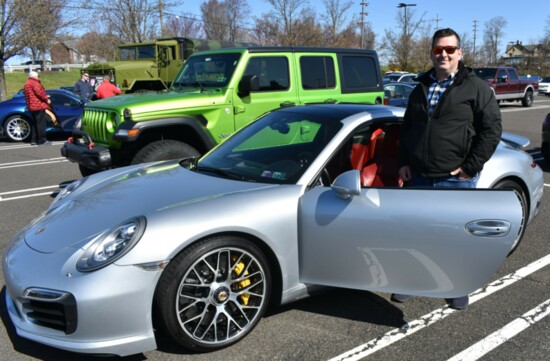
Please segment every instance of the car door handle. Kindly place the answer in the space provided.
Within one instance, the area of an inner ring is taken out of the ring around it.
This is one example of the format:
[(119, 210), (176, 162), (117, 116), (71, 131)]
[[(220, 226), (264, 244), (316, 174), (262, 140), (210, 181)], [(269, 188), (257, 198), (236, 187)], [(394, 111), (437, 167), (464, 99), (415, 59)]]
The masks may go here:
[(286, 102), (280, 103), (280, 107), (282, 108), (287, 107), (292, 107), (296, 105), (296, 103), (294, 102), (284, 101)]
[(511, 228), (511, 223), (507, 221), (499, 220), (481, 220), (479, 221), (474, 221), (467, 224), (466, 227), (467, 231), (474, 235), (479, 236), (486, 236), (497, 237), (504, 236), (508, 234)]

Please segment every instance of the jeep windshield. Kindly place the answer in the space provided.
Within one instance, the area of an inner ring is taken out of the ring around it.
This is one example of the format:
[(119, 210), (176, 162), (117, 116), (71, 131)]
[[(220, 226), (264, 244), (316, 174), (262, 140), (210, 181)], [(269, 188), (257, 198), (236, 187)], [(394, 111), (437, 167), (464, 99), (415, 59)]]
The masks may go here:
[(241, 55), (240, 53), (225, 53), (223, 54), (216, 54), (196, 55), (189, 58), (184, 65), (182, 70), (176, 80), (171, 85), (171, 89), (180, 89), (186, 87), (198, 87), (202, 89), (205, 87), (211, 87), (218, 88), (225, 87), (229, 82), (233, 74)]

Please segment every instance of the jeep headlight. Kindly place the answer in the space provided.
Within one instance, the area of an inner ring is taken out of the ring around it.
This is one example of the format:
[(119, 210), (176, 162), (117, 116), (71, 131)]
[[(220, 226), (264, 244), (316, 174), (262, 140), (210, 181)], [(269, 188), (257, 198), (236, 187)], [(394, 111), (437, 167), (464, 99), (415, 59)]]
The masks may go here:
[(77, 261), (77, 270), (84, 272), (89, 272), (97, 270), (106, 266), (114, 262), (122, 257), (132, 249), (139, 240), (143, 234), (146, 226), (146, 217), (140, 216), (128, 220), (102, 233), (91, 245)]

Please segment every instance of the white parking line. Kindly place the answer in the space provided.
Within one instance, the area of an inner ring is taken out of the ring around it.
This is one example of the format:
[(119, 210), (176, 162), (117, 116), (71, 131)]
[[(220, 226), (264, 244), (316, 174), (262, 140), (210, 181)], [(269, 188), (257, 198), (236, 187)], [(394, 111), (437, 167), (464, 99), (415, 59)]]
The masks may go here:
[[(0, 147), (0, 151), (3, 150), (23, 149), (26, 148), (34, 148), (38, 147), (35, 145), (31, 145), (27, 143), (16, 143), (16, 144), (1, 146)], [(52, 142), (53, 145), (62, 145), (66, 142), (64, 141), (55, 141), (57, 142)]]
[(43, 193), (36, 193), (6, 198), (3, 196), (8, 195), (26, 193), (27, 193), (48, 189), (60, 189), (60, 185), (53, 185), (51, 186), (47, 186), (29, 189), (12, 191), (0, 193), (0, 202), (5, 201), (21, 199), (39, 196), (46, 195), (50, 195), (55, 191)]
[(504, 327), (500, 329), (463, 351), (448, 360), (449, 361), (472, 361), (477, 360), (489, 352), (515, 336), (526, 329), (550, 314), (550, 299), (549, 299), (539, 305), (521, 316), (521, 317), (511, 322)]
[(22, 167), (38, 165), (58, 163), (64, 162), (68, 162), (68, 160), (64, 157), (58, 157), (54, 158), (46, 159), (41, 159), (25, 161), (6, 163), (4, 163), (0, 164), (0, 170), (3, 169)]
[[(364, 344), (333, 358), (329, 361), (352, 360), (359, 360), (382, 349), (435, 323), (445, 318), (451, 314), (457, 311), (446, 306), (433, 311), (417, 319), (407, 323), (400, 328), (396, 328), (383, 335), (371, 340)], [(550, 264), (550, 254), (522, 268), (491, 283), (483, 288), (477, 290), (470, 294), (470, 304), (482, 299), (506, 287), (511, 285), (538, 270)]]

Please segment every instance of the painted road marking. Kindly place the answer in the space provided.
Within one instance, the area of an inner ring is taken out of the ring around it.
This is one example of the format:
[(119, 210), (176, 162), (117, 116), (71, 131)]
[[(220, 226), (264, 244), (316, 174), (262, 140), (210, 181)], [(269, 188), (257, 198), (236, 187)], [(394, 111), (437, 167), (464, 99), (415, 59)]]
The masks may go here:
[[(329, 361), (352, 360), (359, 360), (380, 350), (437, 322), (458, 311), (445, 306), (445, 307), (435, 310), (417, 319), (407, 323), (400, 327), (392, 330), (383, 335), (371, 340), (366, 343), (333, 358)], [(550, 264), (550, 254), (538, 260), (479, 289), (470, 294), (470, 305), (520, 280)]]

